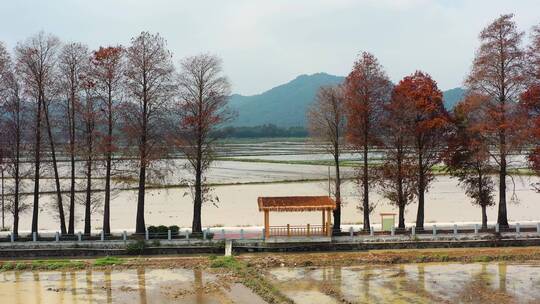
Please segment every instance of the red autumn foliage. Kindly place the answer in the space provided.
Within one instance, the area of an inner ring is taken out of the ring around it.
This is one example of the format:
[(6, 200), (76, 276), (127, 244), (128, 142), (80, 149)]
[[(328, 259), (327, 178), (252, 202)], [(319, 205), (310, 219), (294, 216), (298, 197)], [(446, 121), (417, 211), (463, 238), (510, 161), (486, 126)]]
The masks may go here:
[(380, 144), (380, 131), (379, 126), (383, 112), (384, 105), (389, 102), (392, 89), (392, 84), (376, 58), (368, 52), (364, 52), (354, 64), (353, 69), (347, 77), (344, 84), (347, 112), (347, 140), (355, 149), (363, 155), (363, 162), (359, 170), (359, 179), (361, 186), (361, 190), (363, 203), (360, 207), (364, 214), (363, 227), (364, 231), (369, 231), (370, 227), (370, 222), (369, 215), (374, 205), (369, 203), (369, 192), (370, 176), (373, 180), (373, 174), (371, 174), (368, 165), (368, 157), (369, 149)]
[(419, 230), (423, 228), (424, 220), (424, 195), (433, 179), (432, 167), (441, 161), (442, 156), (441, 151), (445, 144), (445, 137), (448, 131), (449, 123), (449, 119), (447, 111), (445, 110), (442, 98), (442, 93), (438, 88), (436, 82), (427, 74), (417, 70), (413, 75), (405, 77), (394, 89), (394, 98), (404, 103), (402, 111), (407, 111), (401, 115), (407, 116), (405, 128), (408, 133), (408, 142), (413, 149), (416, 159), (416, 168), (418, 207), (416, 226)]
[(517, 114), (517, 101), (524, 87), (525, 81), (525, 68), (524, 63), (525, 53), (521, 46), (523, 32), (518, 31), (512, 14), (502, 15), (482, 30), (479, 37), (481, 43), (475, 57), (471, 71), (465, 83), (471, 93), (487, 96), (481, 107), (482, 118), (477, 125), (478, 130), (491, 148), (490, 154), (492, 159), (498, 166), (497, 170), (499, 174), (499, 198), (498, 223), (503, 227), (508, 227), (506, 189), (506, 183), (508, 172), (508, 162), (507, 158), (510, 153), (519, 151), (522, 138), (519, 129), (520, 121)]
[(451, 135), (449, 137), (444, 160), (447, 167), (447, 171), (454, 177), (456, 177), (467, 195), (471, 198), (473, 204), (479, 205), (482, 209), (482, 228), (487, 230), (487, 207), (495, 204), (493, 196), (493, 192), (495, 185), (492, 176), (493, 167), (490, 162), (490, 158), (489, 147), (481, 134), (474, 126), (482, 119), (479, 110), (486, 97), (484, 96), (471, 94), (455, 106), (453, 113), (452, 122), (453, 122)]

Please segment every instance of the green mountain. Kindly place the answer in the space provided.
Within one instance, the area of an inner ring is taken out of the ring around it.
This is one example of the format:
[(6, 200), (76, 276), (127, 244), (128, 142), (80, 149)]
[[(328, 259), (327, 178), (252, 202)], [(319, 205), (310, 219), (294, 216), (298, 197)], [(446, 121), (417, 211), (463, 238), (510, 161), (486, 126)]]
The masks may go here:
[(457, 103), (463, 98), (466, 92), (466, 90), (462, 88), (458, 87), (457, 88), (451, 89), (443, 92), (443, 98), (444, 104), (447, 110), (452, 110)]
[[(273, 124), (279, 127), (288, 127), (305, 126), (306, 122), (306, 112), (309, 106), (313, 101), (318, 90), (321, 86), (341, 84), (345, 77), (332, 75), (324, 73), (317, 73), (310, 75), (300, 75), (293, 80), (285, 84), (276, 87), (257, 95), (247, 96), (236, 94), (231, 95), (230, 104), (231, 108), (236, 111), (238, 115), (234, 122), (230, 126), (254, 126), (266, 124)], [(464, 92), (460, 87), (444, 92), (445, 105), (449, 110), (460, 100)]]

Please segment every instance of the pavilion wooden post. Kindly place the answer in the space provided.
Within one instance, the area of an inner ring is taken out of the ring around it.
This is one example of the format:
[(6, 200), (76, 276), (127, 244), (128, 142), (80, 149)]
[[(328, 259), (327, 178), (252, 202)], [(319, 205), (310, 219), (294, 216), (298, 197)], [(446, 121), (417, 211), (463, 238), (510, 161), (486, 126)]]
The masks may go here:
[(327, 236), (331, 237), (332, 235), (332, 231), (331, 224), (332, 220), (331, 213), (331, 209), (329, 209), (325, 212), (327, 212), (326, 232)]
[(324, 209), (322, 212), (322, 228), (323, 234), (326, 234), (326, 217), (325, 219), (326, 212)]
[(270, 234), (269, 227), (269, 212), (270, 211), (266, 210), (264, 212), (264, 223), (265, 235), (265, 239), (269, 238)]

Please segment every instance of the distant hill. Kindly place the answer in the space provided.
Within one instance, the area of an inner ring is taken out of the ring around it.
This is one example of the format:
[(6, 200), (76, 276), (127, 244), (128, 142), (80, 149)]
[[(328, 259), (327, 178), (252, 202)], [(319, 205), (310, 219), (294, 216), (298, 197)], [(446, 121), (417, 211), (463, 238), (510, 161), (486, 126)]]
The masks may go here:
[(458, 88), (451, 89), (443, 92), (443, 96), (444, 104), (447, 110), (452, 110), (457, 103), (463, 98), (466, 92), (466, 90), (458, 87)]
[(271, 89), (261, 94), (249, 96), (244, 96), (236, 94), (231, 96), (230, 106), (238, 112), (238, 116), (232, 125), (237, 126), (252, 126), (272, 123), (277, 126), (281, 127), (304, 126), (306, 121), (306, 110), (313, 101), (318, 90), (321, 86), (328, 85), (335, 85), (343, 82), (344, 77), (336, 76), (323, 73), (319, 73), (311, 75), (301, 75), (289, 82)]
[[(293, 127), (306, 125), (306, 111), (314, 99), (318, 90), (321, 86), (341, 84), (346, 77), (332, 75), (325, 73), (317, 73), (310, 75), (301, 75), (289, 82), (271, 89), (258, 95), (246, 96), (237, 94), (231, 95), (230, 104), (231, 108), (238, 112), (238, 116), (231, 126), (257, 126), (265, 124), (273, 124), (279, 127)], [(456, 88), (444, 92), (444, 102), (446, 107), (450, 110), (460, 100), (464, 93), (464, 89)]]

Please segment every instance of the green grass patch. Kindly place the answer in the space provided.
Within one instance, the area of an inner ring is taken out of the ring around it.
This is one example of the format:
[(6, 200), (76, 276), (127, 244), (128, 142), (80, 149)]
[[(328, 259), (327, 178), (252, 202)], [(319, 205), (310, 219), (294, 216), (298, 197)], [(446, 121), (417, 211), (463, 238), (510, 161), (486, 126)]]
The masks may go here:
[(126, 261), (125, 260), (120, 258), (111, 256), (106, 256), (108, 257), (100, 258), (96, 259), (93, 264), (95, 266), (101, 266), (118, 265), (122, 264)]
[(222, 256), (218, 257), (212, 256), (210, 258), (211, 261), (210, 266), (212, 268), (226, 268), (232, 270), (238, 271), (240, 269), (241, 265), (233, 256)]
[(46, 270), (53, 270), (69, 268), (81, 269), (85, 266), (84, 262), (75, 260), (34, 260), (30, 265), (22, 263), (18, 263), (15, 268), (18, 270), (23, 267), (30, 267), (31, 269)]
[(5, 264), (4, 262), (0, 268), (0, 271), (7, 271), (12, 270), (16, 267), (15, 266), (14, 264), (10, 262), (6, 262)]

